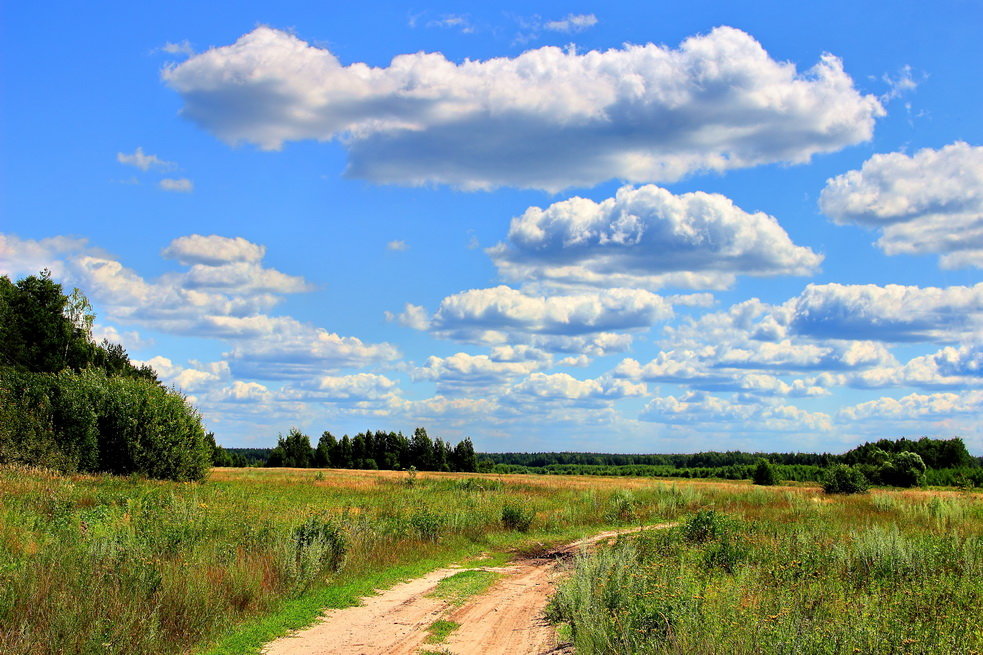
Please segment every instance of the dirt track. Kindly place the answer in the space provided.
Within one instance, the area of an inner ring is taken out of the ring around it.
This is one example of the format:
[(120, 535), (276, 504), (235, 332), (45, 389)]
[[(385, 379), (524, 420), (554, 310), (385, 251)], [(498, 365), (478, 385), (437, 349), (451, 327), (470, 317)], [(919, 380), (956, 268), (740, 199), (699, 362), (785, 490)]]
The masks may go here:
[[(453, 608), (443, 600), (425, 597), (443, 579), (461, 571), (459, 567), (441, 569), (414, 580), (396, 585), (364, 600), (362, 605), (327, 612), (316, 625), (270, 643), (263, 652), (268, 655), (408, 655), (427, 650), (441, 651), (457, 655), (539, 655), (569, 651), (557, 645), (555, 632), (542, 616), (552, 591), (552, 582), (558, 563), (584, 547), (637, 529), (602, 533), (550, 551), (542, 556), (521, 559), (508, 566), (487, 568), (504, 574), (488, 591), (471, 599), (462, 607)], [(444, 643), (436, 645), (425, 644), (429, 625), (440, 618), (461, 624)]]

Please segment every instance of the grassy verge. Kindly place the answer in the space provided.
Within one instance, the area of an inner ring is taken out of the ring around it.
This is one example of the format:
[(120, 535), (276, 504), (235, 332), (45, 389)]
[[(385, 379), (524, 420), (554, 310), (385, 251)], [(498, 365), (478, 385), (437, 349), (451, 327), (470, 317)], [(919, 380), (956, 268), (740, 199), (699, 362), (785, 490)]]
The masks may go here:
[(763, 652), (844, 653), (983, 653), (983, 625), (979, 621), (979, 609), (983, 604), (983, 502), (972, 496), (887, 493), (847, 498), (805, 497), (795, 494), (766, 496), (746, 493), (723, 499), (728, 511), (703, 510), (687, 517), (678, 528), (625, 538), (614, 547), (577, 559), (572, 576), (561, 586), (549, 609), (553, 620), (564, 622), (578, 654), (623, 653), (740, 653)]

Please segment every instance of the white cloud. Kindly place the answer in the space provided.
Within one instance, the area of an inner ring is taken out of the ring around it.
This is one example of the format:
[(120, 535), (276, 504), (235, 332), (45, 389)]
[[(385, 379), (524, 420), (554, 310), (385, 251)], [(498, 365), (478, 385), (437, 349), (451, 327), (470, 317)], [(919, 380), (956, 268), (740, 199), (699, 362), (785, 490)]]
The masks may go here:
[(298, 395), (306, 400), (317, 400), (336, 403), (363, 403), (393, 398), (397, 383), (383, 375), (364, 373), (358, 373), (353, 375), (339, 376), (320, 376), (304, 386), (304, 390)]
[(137, 147), (133, 154), (127, 154), (122, 152), (118, 152), (116, 157), (118, 162), (122, 164), (135, 167), (143, 171), (147, 171), (152, 168), (165, 171), (174, 169), (177, 165), (173, 162), (163, 160), (153, 154), (145, 154), (142, 147)]
[(189, 193), (193, 191), (194, 187), (193, 183), (190, 179), (184, 178), (165, 178), (159, 181), (159, 187), (165, 191), (183, 193)]
[(892, 419), (911, 419), (946, 418), (958, 415), (983, 416), (983, 391), (974, 390), (961, 393), (910, 394), (899, 399), (884, 397), (841, 409), (837, 415), (842, 419), (853, 421)]
[(828, 180), (820, 198), (820, 206), (823, 212), (841, 224), (851, 223), (882, 231), (877, 244), (886, 254), (939, 254), (942, 268), (983, 267), (983, 148), (957, 142), (937, 150), (926, 148), (910, 156), (902, 153), (878, 154), (866, 161), (860, 169), (851, 171)]
[(405, 241), (399, 240), (388, 241), (387, 246), (387, 250), (399, 252), (405, 251), (409, 249), (409, 245)]
[(823, 258), (808, 248), (795, 246), (775, 218), (766, 214), (744, 212), (725, 196), (700, 192), (677, 195), (659, 187), (648, 185), (637, 188), (623, 186), (615, 196), (599, 203), (578, 197), (558, 202), (544, 209), (532, 207), (511, 221), (507, 242), (488, 250), (504, 277), (515, 280), (538, 280), (555, 284), (654, 287), (673, 286), (721, 288), (732, 284), (737, 274), (761, 276), (806, 275), (815, 272)]
[(37, 263), (62, 271), (63, 281), (83, 288), (113, 322), (141, 326), (171, 334), (228, 339), (234, 345), (226, 357), (236, 376), (274, 379), (316, 375), (347, 367), (360, 367), (394, 360), (399, 352), (389, 343), (371, 344), (354, 337), (346, 337), (287, 316), (272, 316), (267, 314), (286, 294), (308, 291), (312, 288), (304, 279), (261, 266), (265, 248), (244, 239), (193, 235), (175, 239), (162, 253), (191, 267), (185, 272), (164, 274), (155, 280), (147, 280), (118, 261), (89, 248), (84, 241), (61, 238), (37, 241), (0, 237), (0, 252), (9, 247), (27, 255), (12, 260), (17, 267)]
[(598, 20), (594, 14), (574, 14), (570, 13), (563, 19), (546, 22), (543, 26), (545, 30), (567, 33), (578, 33), (586, 30), (597, 24)]
[(703, 424), (726, 423), (735, 425), (735, 431), (739, 432), (749, 429), (762, 432), (832, 431), (832, 418), (823, 412), (811, 412), (789, 405), (762, 403), (740, 403), (702, 392), (689, 392), (678, 397), (670, 396), (653, 398), (642, 411), (639, 418), (644, 421), (669, 424)]
[(947, 346), (934, 353), (913, 358), (902, 366), (884, 367), (864, 371), (851, 377), (849, 382), (852, 386), (864, 388), (897, 387), (943, 388), (962, 389), (975, 386), (983, 386), (983, 347), (979, 344), (967, 345), (957, 347)]
[(644, 290), (624, 289), (613, 289), (594, 294), (585, 294), (565, 296), (530, 296), (504, 285), (491, 288), (469, 290), (444, 298), (433, 318), (432, 327), (443, 332), (461, 329), (508, 329), (545, 334), (574, 335), (614, 330), (645, 328), (658, 321), (670, 318), (673, 314), (671, 306), (659, 295)]
[(265, 246), (253, 243), (241, 237), (224, 237), (216, 235), (205, 236), (197, 234), (175, 238), (162, 252), (162, 256), (169, 259), (174, 259), (185, 265), (201, 264), (212, 266), (236, 262), (246, 262), (255, 263), (261, 261), (265, 257), (266, 251)]
[(424, 307), (409, 303), (406, 303), (403, 312), (397, 315), (390, 311), (385, 312), (385, 316), (388, 321), (394, 321), (405, 327), (421, 331), (426, 330), (430, 324), (430, 318)]
[(957, 286), (943, 288), (894, 285), (808, 285), (802, 294), (788, 303), (792, 313), (787, 325), (797, 333), (819, 338), (854, 339), (869, 339), (890, 342), (919, 341), (959, 341), (983, 330), (983, 282), (971, 287)]
[(888, 85), (889, 89), (886, 93), (881, 95), (879, 99), (884, 103), (889, 102), (915, 90), (919, 86), (919, 81), (913, 78), (913, 71), (910, 65), (904, 65), (898, 72), (896, 78), (886, 73), (881, 77), (882, 81)]
[(211, 49), (163, 70), (164, 81), (184, 98), (183, 115), (230, 143), (249, 141), (265, 149), (279, 149), (286, 141), (339, 139), (349, 151), (349, 175), (381, 183), (409, 184), (442, 183), (469, 189), (511, 186), (555, 190), (617, 178), (635, 182), (672, 181), (696, 171), (723, 171), (774, 162), (805, 163), (814, 155), (868, 140), (883, 109), (876, 98), (859, 94), (838, 58), (825, 54), (813, 68), (801, 74), (792, 63), (775, 61), (749, 34), (726, 26), (685, 40), (677, 50), (652, 44), (583, 53), (546, 46), (515, 57), (453, 63), (437, 52), (399, 55), (384, 69), (357, 63), (345, 66), (328, 50), (315, 47), (285, 32), (261, 26), (228, 46)]
[(580, 380), (564, 373), (549, 374), (541, 373), (533, 373), (527, 378), (511, 387), (507, 393), (508, 399), (516, 402), (573, 401), (591, 403), (644, 395), (646, 391), (645, 385), (612, 378), (604, 378)]
[[(437, 393), (445, 395), (456, 395), (466, 391), (477, 391), (483, 394), (490, 394), (493, 388), (504, 384), (511, 380), (528, 374), (551, 362), (548, 357), (544, 360), (502, 361), (487, 355), (472, 355), (462, 352), (446, 357), (430, 356), (425, 365), (411, 370), (410, 375), (413, 380), (429, 380), (437, 382)], [(514, 352), (498, 350), (497, 354), (515, 356)]]
[(194, 55), (195, 51), (188, 40), (184, 40), (177, 43), (167, 42), (162, 46), (160, 47), (160, 51), (174, 55), (183, 55), (189, 57)]

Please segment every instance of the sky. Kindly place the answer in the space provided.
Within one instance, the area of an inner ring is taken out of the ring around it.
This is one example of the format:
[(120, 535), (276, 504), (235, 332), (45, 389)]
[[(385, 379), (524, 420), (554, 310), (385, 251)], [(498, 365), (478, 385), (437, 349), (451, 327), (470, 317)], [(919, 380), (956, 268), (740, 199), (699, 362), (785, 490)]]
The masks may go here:
[(880, 437), (961, 436), (973, 454), (983, 455), (983, 47), (980, 2), (547, 2), (451, 4), (283, 2), (7, 3), (0, 11), (0, 272), (15, 279), (47, 269), (67, 288), (82, 288), (98, 314), (93, 336), (117, 341), (195, 403), (220, 445), (267, 448), (294, 426), (313, 436), (416, 428), (453, 441), (470, 435), (479, 451), (694, 452), (704, 450), (839, 452)]

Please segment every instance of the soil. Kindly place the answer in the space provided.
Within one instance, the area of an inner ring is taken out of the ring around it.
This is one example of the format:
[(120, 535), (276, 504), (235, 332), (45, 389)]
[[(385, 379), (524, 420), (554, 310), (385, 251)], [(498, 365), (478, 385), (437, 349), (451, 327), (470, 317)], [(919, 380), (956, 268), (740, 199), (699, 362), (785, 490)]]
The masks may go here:
[[(268, 655), (411, 655), (429, 650), (454, 655), (536, 655), (572, 653), (572, 648), (558, 643), (555, 630), (544, 618), (544, 610), (551, 596), (560, 564), (586, 547), (637, 529), (601, 533), (534, 556), (523, 557), (506, 566), (484, 568), (503, 574), (487, 591), (469, 599), (460, 607), (452, 607), (444, 600), (427, 597), (439, 581), (463, 570), (460, 566), (440, 569), (419, 578), (398, 584), (373, 596), (363, 599), (361, 605), (326, 612), (316, 624), (270, 643), (262, 652)], [(426, 644), (429, 625), (438, 620), (454, 621), (460, 625), (442, 644)], [(651, 528), (663, 528), (669, 525), (658, 525)]]

